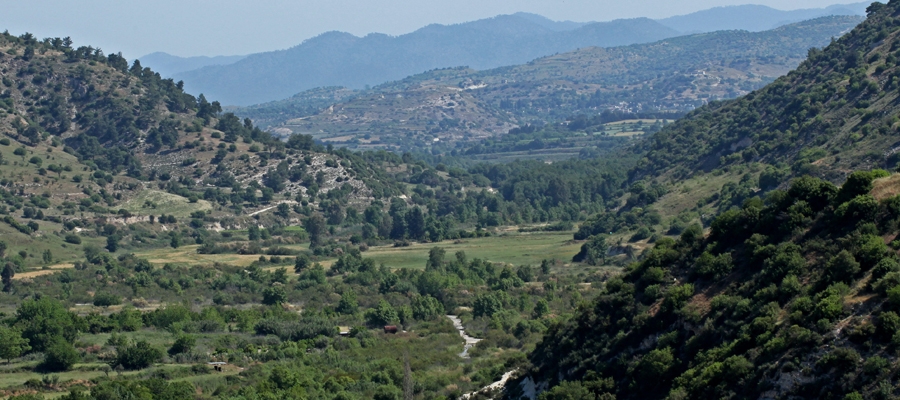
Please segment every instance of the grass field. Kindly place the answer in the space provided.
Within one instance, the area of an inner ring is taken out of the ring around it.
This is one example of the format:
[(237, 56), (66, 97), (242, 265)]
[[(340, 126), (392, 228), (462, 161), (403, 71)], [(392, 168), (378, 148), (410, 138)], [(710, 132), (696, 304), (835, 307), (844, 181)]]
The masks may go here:
[(177, 250), (169, 247), (149, 250), (145, 250), (134, 252), (137, 257), (144, 258), (154, 264), (161, 265), (168, 263), (190, 265), (202, 265), (211, 264), (216, 262), (238, 266), (248, 266), (254, 261), (259, 259), (259, 255), (219, 254), (200, 254), (196, 252), (200, 245), (180, 246)]
[[(572, 232), (538, 232), (536, 233), (508, 233), (493, 237), (466, 239), (458, 241), (446, 241), (438, 243), (416, 243), (406, 247), (380, 246), (371, 247), (363, 256), (393, 268), (424, 268), (430, 249), (436, 246), (444, 248), (449, 258), (459, 251), (464, 251), (469, 259), (479, 258), (494, 262), (500, 262), (518, 265), (527, 264), (538, 265), (544, 259), (570, 260), (580, 249), (581, 243), (572, 241)], [(136, 256), (147, 259), (152, 263), (159, 265), (167, 263), (190, 265), (208, 265), (216, 262), (240, 266), (247, 266), (259, 259), (259, 255), (217, 254), (197, 254), (198, 245), (189, 245), (177, 249), (165, 248), (135, 252)], [(299, 250), (308, 248), (308, 244), (283, 246)], [(335, 259), (328, 259), (321, 262), (326, 268), (333, 263)]]
[(490, 261), (521, 265), (539, 265), (543, 259), (557, 259), (568, 262), (579, 250), (582, 243), (572, 241), (572, 232), (541, 232), (537, 233), (510, 233), (499, 236), (433, 243), (414, 244), (407, 247), (380, 246), (370, 248), (363, 257), (374, 259), (377, 263), (383, 263), (392, 268), (424, 268), (431, 248), (440, 247), (445, 250), (448, 258), (459, 251), (464, 251), (469, 259), (478, 258)]
[(179, 218), (188, 218), (193, 211), (204, 211), (212, 209), (212, 204), (205, 200), (200, 200), (195, 203), (190, 203), (187, 198), (166, 192), (155, 190), (143, 190), (139, 194), (122, 205), (122, 207), (133, 214), (142, 216), (153, 215), (159, 216), (160, 214), (173, 215)]

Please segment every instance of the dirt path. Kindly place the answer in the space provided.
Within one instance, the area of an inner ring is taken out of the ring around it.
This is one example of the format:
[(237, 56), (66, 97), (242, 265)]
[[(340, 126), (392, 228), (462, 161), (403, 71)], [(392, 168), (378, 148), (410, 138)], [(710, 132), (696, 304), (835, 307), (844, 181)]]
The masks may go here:
[(477, 391), (470, 393), (464, 394), (460, 399), (469, 399), (470, 397), (482, 392), (495, 390), (502, 389), (511, 378), (517, 370), (513, 370), (505, 373), (501, 378), (501, 379)]
[(454, 326), (458, 331), (461, 337), (465, 340), (465, 344), (463, 352), (458, 355), (463, 358), (469, 358), (468, 353), (469, 349), (478, 343), (481, 339), (475, 338), (467, 335), (463, 326), (461, 320), (458, 316), (454, 315), (445, 315), (452, 321)]
[(273, 209), (277, 208), (278, 205), (283, 204), (297, 204), (297, 202), (295, 201), (289, 200), (285, 200), (283, 201), (278, 202), (273, 206), (269, 207), (247, 214), (249, 216), (253, 216)]

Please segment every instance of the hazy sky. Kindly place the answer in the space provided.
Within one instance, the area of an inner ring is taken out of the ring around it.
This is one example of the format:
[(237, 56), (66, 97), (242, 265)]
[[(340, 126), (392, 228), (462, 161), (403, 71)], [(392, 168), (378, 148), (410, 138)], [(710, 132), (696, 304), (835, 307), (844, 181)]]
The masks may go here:
[(124, 0), (0, 0), (0, 30), (8, 29), (13, 35), (32, 31), (38, 38), (71, 36), (77, 45), (92, 45), (108, 52), (122, 51), (127, 58), (138, 57), (158, 50), (181, 56), (206, 55), (234, 55), (288, 48), (326, 31), (337, 30), (349, 32), (359, 36), (374, 32), (396, 35), (407, 33), (430, 23), (452, 24), (521, 11), (540, 14), (555, 20), (604, 21), (620, 18), (642, 17), (661, 18), (723, 5), (761, 4), (780, 9), (817, 8), (837, 3), (851, 3), (856, 1), (824, 0), (511, 0), (314, 0), (154, 0), (146, 1)]

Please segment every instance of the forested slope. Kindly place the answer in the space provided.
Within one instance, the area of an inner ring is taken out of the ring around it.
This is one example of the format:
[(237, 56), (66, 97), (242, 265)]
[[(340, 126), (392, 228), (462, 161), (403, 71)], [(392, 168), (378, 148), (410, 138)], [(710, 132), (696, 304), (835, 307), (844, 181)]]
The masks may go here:
[[(896, 140), (896, 103), (895, 52), (900, 45), (900, 2), (870, 6), (868, 20), (848, 35), (824, 49), (810, 51), (810, 59), (795, 72), (746, 98), (703, 108), (657, 134), (647, 145), (648, 155), (632, 173), (635, 178), (661, 175), (669, 185), (711, 169), (763, 161), (791, 167), (780, 175), (765, 175), (771, 182), (758, 185), (783, 188), (752, 195), (710, 221), (708, 235), (699, 224), (686, 228), (676, 240), (661, 238), (619, 277), (606, 281), (603, 293), (593, 302), (582, 304), (572, 320), (553, 326), (530, 358), (532, 365), (518, 382), (536, 382), (543, 399), (650, 398), (811, 398), (823, 399), (892, 398), (896, 392), (896, 347), (900, 340), (900, 243), (895, 240), (900, 230), (896, 175), (877, 169), (847, 174), (849, 170), (896, 164), (891, 151)], [(585, 256), (602, 258), (608, 248), (604, 234), (589, 238)], [(523, 386), (512, 384), (507, 395), (517, 399)], [(837, 182), (809, 176), (796, 177), (810, 172)]]
[(694, 173), (750, 161), (787, 164), (796, 172), (812, 172), (819, 167), (840, 182), (849, 169), (897, 163), (892, 150), (895, 140), (898, 89), (900, 85), (900, 72), (896, 52), (900, 46), (897, 36), (897, 21), (887, 12), (874, 14), (863, 24), (825, 48), (809, 50), (808, 59), (795, 70), (764, 88), (734, 101), (716, 103), (698, 110), (680, 122), (661, 132), (645, 145), (646, 156), (634, 173), (634, 177), (655, 176), (665, 173), (677, 177), (685, 177)]

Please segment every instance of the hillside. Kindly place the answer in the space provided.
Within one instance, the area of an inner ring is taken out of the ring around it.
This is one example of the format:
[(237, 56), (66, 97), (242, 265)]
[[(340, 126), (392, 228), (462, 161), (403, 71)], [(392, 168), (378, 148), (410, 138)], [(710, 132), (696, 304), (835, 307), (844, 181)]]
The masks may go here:
[(679, 33), (648, 19), (621, 20), (589, 24), (569, 30), (550, 29), (531, 17), (504, 15), (493, 18), (455, 25), (430, 25), (411, 33), (394, 37), (381, 34), (370, 34), (362, 38), (339, 32), (325, 33), (287, 50), (255, 54), (231, 65), (213, 66), (175, 75), (175, 79), (184, 80), (188, 90), (215, 98), (227, 105), (247, 105), (282, 99), (302, 91), (318, 87), (341, 86), (358, 89), (398, 79), (427, 70), (465, 65), (479, 70), (523, 63), (538, 57), (588, 46), (610, 47), (635, 43), (644, 43), (675, 36)]
[(435, 70), (362, 91), (315, 114), (292, 114), (293, 109), (311, 110), (312, 106), (299, 106), (304, 97), (237, 110), (239, 115), (270, 123), (284, 121), (268, 128), (312, 135), (318, 139), (359, 149), (382, 148), (404, 151), (427, 151), (448, 153), (456, 148), (456, 142), (468, 142), (505, 133), (512, 127), (535, 121), (559, 121), (580, 113), (590, 114), (609, 109), (631, 112), (689, 111), (711, 100), (737, 97), (765, 85), (798, 65), (810, 47), (825, 46), (832, 37), (839, 36), (860, 22), (859, 17), (826, 17), (757, 33), (731, 31), (685, 36), (654, 43), (611, 48), (592, 47), (535, 60), (523, 65), (484, 71), (461, 68)]
[(632, 173), (633, 180), (656, 176), (665, 179), (682, 179), (712, 171), (733, 169), (751, 163), (762, 163), (775, 167), (775, 176), (813, 174), (839, 184), (851, 170), (886, 167), (891, 169), (898, 163), (895, 153), (897, 65), (892, 20), (884, 18), (870, 19), (866, 23), (822, 50), (810, 50), (808, 59), (795, 70), (761, 90), (734, 101), (718, 102), (698, 110), (645, 143), (642, 149), (646, 156)]
[[(633, 157), (555, 162), (521, 161), (501, 165), (431, 166), (406, 154), (350, 151), (316, 144), (311, 136), (292, 134), (282, 141), (204, 98), (186, 94), (179, 84), (139, 65), (88, 47), (73, 48), (67, 39), (0, 36), (2, 82), (0, 144), (0, 355), (3, 359), (0, 396), (26, 400), (48, 396), (65, 399), (316, 398), (458, 398), (496, 381), (508, 368), (522, 364), (549, 325), (571, 313), (572, 305), (599, 292), (589, 284), (608, 278), (616, 268), (566, 262), (581, 244), (569, 239), (575, 223), (609, 207), (608, 200), (620, 197)], [(309, 96), (339, 96), (339, 89)]]
[[(331, 154), (303, 136), (282, 142), (229, 113), (222, 114), (219, 103), (188, 95), (176, 83), (135, 62), (131, 65), (117, 55), (104, 56), (100, 51), (86, 46), (75, 48), (62, 39), (35, 40), (30, 34), (16, 37), (7, 34), (0, 37), (0, 68), (3, 72), (0, 118), (0, 153), (4, 223), (0, 225), (7, 254), (20, 272), (81, 257), (82, 249), (94, 246), (131, 249), (167, 246), (175, 228), (186, 236), (208, 235), (207, 228), (245, 227), (257, 211), (268, 210), (267, 220), (280, 202), (298, 203), (305, 197), (308, 204), (319, 206), (318, 196), (363, 207), (373, 199), (399, 194), (402, 186), (384, 171), (404, 163), (395, 156), (370, 161), (351, 154)], [(168, 227), (154, 223), (157, 217), (174, 222)], [(129, 226), (119, 231), (114, 226)]]
[[(871, 5), (868, 20), (823, 50), (815, 50), (797, 70), (761, 90), (738, 100), (706, 106), (665, 128), (646, 142), (646, 155), (630, 176), (649, 180), (631, 186), (631, 219), (640, 208), (683, 192), (681, 185), (719, 179), (706, 193), (715, 195), (688, 208), (693, 212), (707, 214), (705, 204), (721, 202), (715, 217), (706, 219), (708, 231), (699, 225), (681, 227), (678, 239), (661, 238), (620, 276), (609, 280), (596, 300), (582, 305), (572, 319), (553, 327), (530, 357), (531, 366), (522, 370), (521, 378), (508, 387), (507, 397), (516, 398), (534, 385), (544, 392), (540, 399), (635, 398), (808, 398), (827, 399), (892, 398), (898, 389), (894, 381), (900, 300), (898, 241), (897, 176), (882, 170), (848, 172), (882, 166), (895, 167), (896, 96), (894, 54), (900, 44), (900, 3)], [(606, 225), (590, 233), (581, 255), (589, 260), (603, 260), (614, 243)]]

